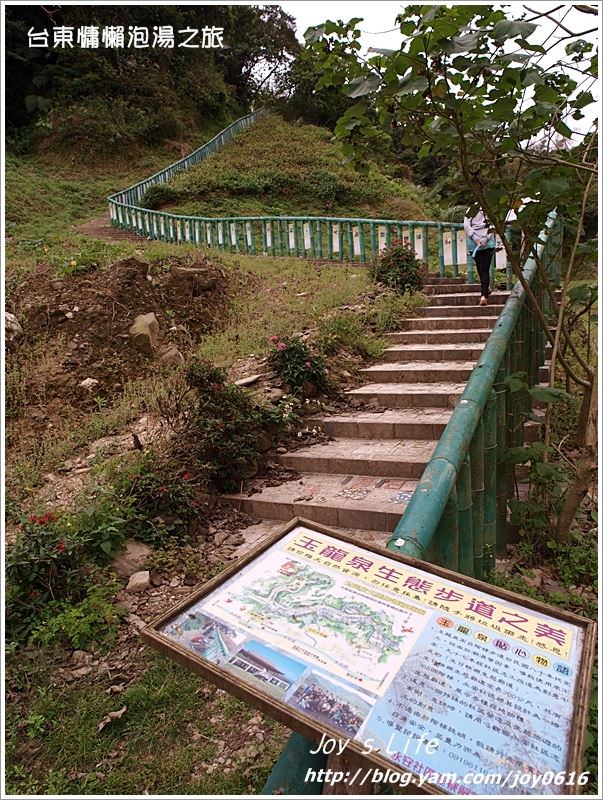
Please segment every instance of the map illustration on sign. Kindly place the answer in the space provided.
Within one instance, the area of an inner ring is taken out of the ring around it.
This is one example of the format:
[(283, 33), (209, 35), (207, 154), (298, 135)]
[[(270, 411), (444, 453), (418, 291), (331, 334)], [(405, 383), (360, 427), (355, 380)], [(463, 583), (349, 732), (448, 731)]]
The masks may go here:
[[(567, 769), (577, 681), (586, 631), (581, 626), (509, 600), (509, 595), (487, 594), (483, 586), (465, 585), (299, 524), (223, 582), (170, 618), (159, 630), (162, 635), (231, 676), (345, 738), (379, 754), (398, 769), (430, 777), (441, 792), (478, 795), (504, 793), (496, 784), (473, 786), (463, 783), (463, 775), (511, 771), (535, 776)], [(505, 787), (504, 794), (564, 794), (564, 786), (535, 784), (534, 789), (521, 785)], [(438, 742), (436, 751), (413, 756), (407, 745), (423, 736)]]

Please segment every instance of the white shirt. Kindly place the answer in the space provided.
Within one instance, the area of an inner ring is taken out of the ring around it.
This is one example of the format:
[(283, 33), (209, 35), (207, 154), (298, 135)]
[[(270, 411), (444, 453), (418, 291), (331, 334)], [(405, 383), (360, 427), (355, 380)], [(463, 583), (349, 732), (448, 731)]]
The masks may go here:
[(480, 208), (477, 213), (471, 219), (467, 216), (464, 217), (464, 228), (467, 241), (472, 240), (478, 245), (483, 239), (487, 239), (489, 235), (489, 229), (483, 212)]

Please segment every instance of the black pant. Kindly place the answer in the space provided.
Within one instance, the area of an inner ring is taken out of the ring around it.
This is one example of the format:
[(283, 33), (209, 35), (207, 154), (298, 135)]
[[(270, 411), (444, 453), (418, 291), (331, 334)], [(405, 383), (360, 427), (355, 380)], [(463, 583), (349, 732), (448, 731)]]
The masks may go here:
[(492, 257), (495, 249), (493, 248), (485, 248), (476, 251), (474, 258), (479, 276), (481, 285), (481, 296), (488, 297), (490, 293), (490, 269)]

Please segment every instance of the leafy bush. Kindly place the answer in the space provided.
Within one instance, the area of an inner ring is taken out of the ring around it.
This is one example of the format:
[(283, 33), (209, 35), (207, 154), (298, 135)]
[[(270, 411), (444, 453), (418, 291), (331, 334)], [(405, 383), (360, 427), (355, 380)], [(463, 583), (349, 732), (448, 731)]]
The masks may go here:
[(268, 358), (270, 365), (289, 386), (293, 393), (302, 391), (305, 383), (312, 383), (318, 392), (324, 391), (327, 387), (327, 377), (323, 358), (319, 355), (313, 355), (307, 345), (298, 337), (291, 337), (282, 340), (275, 336), (271, 336), (270, 341), (273, 346)]
[(141, 206), (153, 210), (158, 209), (170, 203), (177, 202), (180, 198), (180, 193), (173, 188), (165, 184), (157, 184), (149, 187), (141, 199)]
[(371, 277), (376, 281), (392, 288), (400, 294), (417, 292), (423, 288), (426, 269), (423, 263), (417, 259), (414, 250), (411, 245), (395, 239), (370, 269)]
[(126, 612), (124, 608), (113, 603), (112, 598), (117, 588), (117, 584), (107, 584), (100, 586), (94, 586), (83, 600), (75, 605), (70, 601), (51, 601), (44, 609), (42, 619), (32, 632), (32, 641), (42, 645), (66, 644), (75, 649), (88, 649), (92, 644), (111, 643), (115, 638), (120, 620), (124, 617)]
[(86, 580), (97, 565), (106, 563), (118, 553), (125, 541), (125, 514), (120, 515), (114, 506), (112, 498), (103, 498), (76, 515), (66, 514), (55, 515), (51, 511), (41, 515), (33, 514), (21, 522), (21, 531), (6, 558), (6, 623), (9, 636), (16, 640), (27, 639), (41, 614), (50, 601), (80, 602), (86, 594)]
[(556, 570), (566, 586), (581, 585), (596, 587), (598, 574), (598, 560), (596, 536), (590, 537), (579, 531), (572, 531), (570, 542), (560, 542), (553, 540), (548, 540), (547, 545), (552, 557)]
[(117, 482), (117, 489), (129, 503), (131, 511), (127, 524), (127, 533), (134, 538), (152, 544), (159, 544), (169, 540), (183, 542), (191, 535), (191, 522), (199, 513), (199, 503), (196, 497), (198, 490), (193, 480), (193, 476), (184, 468), (158, 456), (154, 451), (148, 451), (141, 458), (136, 466), (130, 468)]
[(255, 473), (261, 448), (261, 432), (275, 423), (274, 412), (268, 412), (256, 404), (250, 394), (242, 387), (225, 383), (225, 372), (205, 361), (199, 361), (189, 368), (187, 378), (196, 395), (196, 415), (188, 448), (204, 481), (215, 485), (220, 489), (231, 490), (237, 487), (241, 480)]

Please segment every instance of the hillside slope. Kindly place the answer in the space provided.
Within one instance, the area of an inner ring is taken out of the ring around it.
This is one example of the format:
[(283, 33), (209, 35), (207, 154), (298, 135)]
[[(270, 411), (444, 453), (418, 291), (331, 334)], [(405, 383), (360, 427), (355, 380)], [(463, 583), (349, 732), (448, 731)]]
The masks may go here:
[[(255, 125), (235, 138), (223, 149), (187, 172), (177, 176), (168, 186), (171, 196), (164, 190), (165, 199), (171, 201), (161, 207), (168, 211), (202, 216), (283, 215), (361, 216), (374, 218), (419, 219), (435, 218), (436, 210), (430, 206), (424, 190), (403, 179), (390, 177), (380, 165), (372, 164), (368, 175), (360, 175), (346, 164), (339, 144), (334, 142), (330, 131), (319, 127), (289, 123), (274, 114), (267, 114)], [(144, 199), (151, 205), (152, 197)]]

